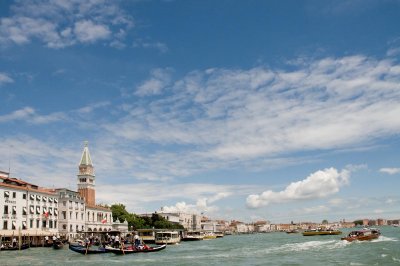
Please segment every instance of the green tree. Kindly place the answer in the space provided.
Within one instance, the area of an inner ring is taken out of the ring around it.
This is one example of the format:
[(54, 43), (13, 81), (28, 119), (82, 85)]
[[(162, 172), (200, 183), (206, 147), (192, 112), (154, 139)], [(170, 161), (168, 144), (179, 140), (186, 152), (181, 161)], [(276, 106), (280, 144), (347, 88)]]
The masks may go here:
[(363, 221), (361, 220), (355, 220), (354, 223), (356, 226), (359, 225), (363, 225)]
[(121, 222), (121, 223), (126, 220), (129, 214), (126, 209), (124, 204), (114, 204), (112, 205), (111, 206), (111, 207), (113, 218), (114, 223), (117, 219)]

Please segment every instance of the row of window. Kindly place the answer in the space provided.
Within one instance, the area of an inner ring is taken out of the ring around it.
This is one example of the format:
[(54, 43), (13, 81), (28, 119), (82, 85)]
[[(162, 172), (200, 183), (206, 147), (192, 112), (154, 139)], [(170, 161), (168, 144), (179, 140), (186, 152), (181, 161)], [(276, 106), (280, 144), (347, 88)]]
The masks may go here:
[[(48, 207), (50, 208), (44, 207), (36, 206), (30, 205), (29, 209), (29, 213), (32, 214), (42, 214), (46, 216), (53, 215), (53, 213), (56, 217), (58, 214), (58, 209), (56, 208)], [(17, 213), (17, 207), (15, 206), (11, 206), (5, 205), (3, 214), (7, 214), (16, 215)], [(22, 207), (22, 215), (27, 215), (27, 209), (26, 207)], [(11, 214), (10, 212), (11, 209)]]
[[(62, 219), (67, 219), (67, 213), (66, 211), (62, 211), (61, 214)], [(79, 219), (79, 213), (77, 212), (75, 212), (75, 220), (79, 220), (78, 217)], [(69, 213), (69, 219), (72, 219), (73, 213), (71, 210)], [(84, 219), (84, 215), (85, 214), (81, 213), (80, 218), (80, 220), (85, 220)]]
[[(40, 227), (40, 220), (38, 219), (36, 219), (36, 223), (34, 222), (35, 220), (34, 219), (30, 219), (29, 224), (30, 222), (29, 227), (30, 229), (35, 228), (39, 229), (42, 228), (56, 229), (57, 227), (57, 222), (56, 220), (52, 221), (54, 220), (45, 221), (47, 220), (42, 220), (42, 224), (41, 222), (42, 227)], [(18, 230), (16, 221), (12, 221), (10, 222), (6, 220), (4, 220), (3, 223), (3, 230), (8, 230), (9, 228), (12, 230)], [(24, 220), (21, 225), (21, 229), (24, 230), (28, 229), (27, 226), (27, 224)], [(33, 226), (36, 225), (36, 227)]]
[[(34, 200), (46, 202), (53, 203), (58, 203), (58, 199), (56, 198), (49, 197), (45, 196), (30, 194), (30, 200)], [(14, 192), (10, 193), (10, 191), (4, 191), (4, 197), (7, 198), (13, 197), (11, 198), (15, 199), (17, 196), (17, 192)], [(28, 194), (24, 193), (22, 195), (22, 199), (26, 199), (27, 195)]]
[[(70, 224), (69, 232), (74, 232), (73, 227), (73, 226), (74, 225)], [(65, 224), (63, 224), (62, 227), (63, 230), (67, 230), (67, 225)], [(75, 227), (75, 232), (78, 232), (79, 231), (79, 227), (77, 224)], [(81, 231), (84, 231), (84, 225), (81, 226)]]

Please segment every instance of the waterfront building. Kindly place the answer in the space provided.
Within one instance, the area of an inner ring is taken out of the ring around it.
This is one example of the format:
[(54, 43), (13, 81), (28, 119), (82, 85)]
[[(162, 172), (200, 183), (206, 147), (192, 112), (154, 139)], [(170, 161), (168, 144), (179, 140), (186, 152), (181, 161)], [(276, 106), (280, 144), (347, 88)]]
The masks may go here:
[(51, 235), (56, 235), (58, 232), (58, 194), (52, 189), (43, 188), (16, 178), (11, 178), (7, 175), (0, 175), (0, 207), (1, 217), (0, 222), (1, 230), (0, 234), (7, 236), (16, 235), (20, 233), (26, 235), (34, 236)]
[(196, 231), (201, 229), (201, 216), (197, 214), (180, 212), (164, 212), (163, 208), (161, 208), (161, 210), (158, 214), (167, 220), (174, 223), (177, 223), (183, 226), (185, 230), (190, 231)]
[(85, 231), (85, 202), (81, 195), (78, 192), (63, 188), (61, 189), (56, 189), (59, 197), (59, 217), (58, 227), (60, 235), (64, 236), (68, 239), (73, 239), (78, 238), (80, 231)]
[(122, 233), (124, 235), (128, 234), (129, 233), (129, 229), (128, 222), (126, 220), (123, 222), (121, 223), (118, 219), (114, 222), (113, 222), (112, 226), (112, 230), (114, 231), (118, 231)]
[(84, 148), (79, 165), (79, 171), (77, 176), (78, 192), (85, 201), (85, 231), (93, 232), (100, 231), (110, 231), (112, 228), (113, 219), (112, 218), (112, 212), (110, 208), (98, 205), (96, 205), (95, 194), (95, 178), (94, 167), (91, 158), (88, 146), (88, 142), (85, 142)]

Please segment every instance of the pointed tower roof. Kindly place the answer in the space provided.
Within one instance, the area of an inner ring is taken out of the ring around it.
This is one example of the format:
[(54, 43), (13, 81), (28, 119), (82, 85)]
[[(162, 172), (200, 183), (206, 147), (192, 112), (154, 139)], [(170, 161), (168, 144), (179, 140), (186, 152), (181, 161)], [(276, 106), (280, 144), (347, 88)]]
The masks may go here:
[(85, 145), (80, 162), (80, 165), (88, 165), (92, 166), (92, 162), (89, 151), (88, 146), (88, 141), (85, 141)]

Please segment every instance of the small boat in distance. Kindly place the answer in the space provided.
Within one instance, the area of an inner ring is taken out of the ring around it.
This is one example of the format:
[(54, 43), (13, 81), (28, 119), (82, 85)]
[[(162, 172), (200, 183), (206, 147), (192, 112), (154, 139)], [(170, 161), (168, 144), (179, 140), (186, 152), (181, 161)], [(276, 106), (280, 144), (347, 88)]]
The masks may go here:
[(204, 239), (204, 235), (203, 232), (199, 231), (187, 231), (184, 235), (182, 239), (182, 241), (197, 241), (202, 240)]
[(324, 235), (337, 235), (342, 234), (342, 232), (336, 229), (330, 229), (317, 228), (319, 229), (315, 229), (307, 230), (302, 233), (304, 237), (305, 236), (309, 236)]
[(286, 231), (287, 234), (299, 233), (300, 231), (296, 229), (292, 230)]
[(359, 230), (350, 232), (348, 235), (348, 236), (341, 238), (341, 240), (345, 240), (350, 242), (355, 241), (364, 241), (371, 240), (379, 238), (380, 234), (380, 231), (377, 229), (362, 229), (364, 230)]

